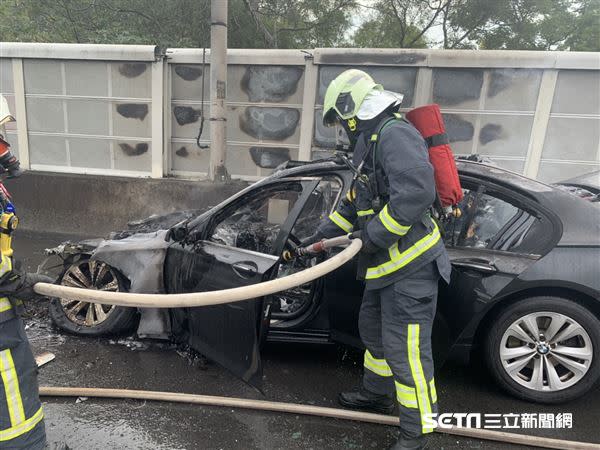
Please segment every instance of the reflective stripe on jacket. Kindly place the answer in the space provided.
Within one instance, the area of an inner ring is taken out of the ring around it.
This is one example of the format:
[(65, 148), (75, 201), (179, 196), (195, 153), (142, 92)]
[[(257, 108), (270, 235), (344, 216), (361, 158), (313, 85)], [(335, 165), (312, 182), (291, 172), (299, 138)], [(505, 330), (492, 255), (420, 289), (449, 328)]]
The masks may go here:
[[(22, 301), (12, 301), (7, 297), (0, 297), (0, 323), (1, 323), (14, 318), (21, 312), (22, 305)], [(10, 257), (2, 256), (0, 263), (0, 277), (4, 276), (7, 273), (12, 269), (12, 262)]]
[(43, 412), (39, 397), (37, 379), (37, 367), (26, 336), (22, 320), (18, 317), (14, 319), (0, 323), (0, 448), (27, 448), (34, 443), (41, 443), (36, 448), (43, 446), (44, 437), (43, 422)]

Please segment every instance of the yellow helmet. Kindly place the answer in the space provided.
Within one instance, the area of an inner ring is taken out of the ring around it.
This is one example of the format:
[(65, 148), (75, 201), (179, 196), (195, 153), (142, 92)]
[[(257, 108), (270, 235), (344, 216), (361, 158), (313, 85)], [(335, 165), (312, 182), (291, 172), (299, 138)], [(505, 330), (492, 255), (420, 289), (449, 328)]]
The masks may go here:
[(334, 79), (329, 85), (325, 93), (323, 113), (323, 122), (325, 126), (330, 126), (334, 124), (337, 118), (347, 120), (356, 116), (359, 109), (366, 96), (373, 90), (383, 91), (382, 85), (376, 83), (370, 75), (363, 71), (356, 69), (351, 69), (343, 72)]

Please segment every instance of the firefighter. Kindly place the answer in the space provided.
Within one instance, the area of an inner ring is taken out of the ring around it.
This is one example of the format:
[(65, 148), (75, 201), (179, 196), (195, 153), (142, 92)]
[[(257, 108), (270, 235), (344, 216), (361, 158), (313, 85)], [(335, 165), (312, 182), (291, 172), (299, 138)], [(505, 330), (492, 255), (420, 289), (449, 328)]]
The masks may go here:
[[(33, 286), (37, 281), (52, 282), (49, 278), (41, 275), (24, 273), (16, 268), (12, 257), (11, 234), (17, 226), (17, 219), (6, 192), (3, 187), (0, 191), (0, 379), (0, 448), (4, 450), (23, 449), (38, 450), (45, 449), (46, 441), (42, 407), (39, 397), (37, 378), (37, 367), (25, 331), (23, 322), (20, 317), (23, 307), (23, 301), (38, 298), (33, 291)], [(0, 133), (0, 170), (1, 175), (16, 176), (20, 174), (18, 160), (11, 154), (8, 144)], [(5, 100), (0, 95), (0, 132), (3, 122), (11, 119)]]
[(342, 73), (329, 84), (324, 100), (323, 121), (326, 126), (342, 125), (350, 141), (354, 167), (359, 168), (355, 181), (338, 207), (319, 227), (316, 234), (307, 240), (313, 241), (353, 232), (363, 240), (363, 247), (358, 261), (359, 275), (366, 283), (359, 318), (360, 335), (365, 347), (363, 380), (355, 391), (340, 393), (339, 402), (345, 407), (391, 414), (397, 400), (399, 404), (400, 424), (399, 439), (391, 449), (420, 449), (425, 447), (428, 433), (433, 431), (426, 418), (438, 411), (431, 343), (432, 326), (436, 309), (439, 277), (449, 281), (451, 267), (438, 226), (430, 213), (436, 195), (433, 168), (429, 161), (426, 142), (417, 130), (397, 113), (403, 95), (387, 91), (363, 71), (352, 69)]

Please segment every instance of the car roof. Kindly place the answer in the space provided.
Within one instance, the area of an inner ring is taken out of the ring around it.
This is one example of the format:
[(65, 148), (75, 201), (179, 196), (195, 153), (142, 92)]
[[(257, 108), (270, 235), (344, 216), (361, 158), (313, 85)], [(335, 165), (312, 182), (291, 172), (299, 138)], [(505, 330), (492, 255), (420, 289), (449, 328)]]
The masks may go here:
[[(555, 213), (561, 221), (563, 226), (563, 233), (560, 241), (560, 245), (600, 245), (600, 205), (579, 198), (554, 186), (524, 176), (515, 172), (486, 163), (458, 159), (456, 163), (459, 174), (488, 180), (533, 199), (543, 207)], [(312, 176), (331, 171), (349, 173), (349, 169), (340, 162), (331, 159), (319, 161), (302, 163), (297, 162), (295, 167), (281, 169), (262, 181), (267, 182), (275, 179), (302, 176)]]

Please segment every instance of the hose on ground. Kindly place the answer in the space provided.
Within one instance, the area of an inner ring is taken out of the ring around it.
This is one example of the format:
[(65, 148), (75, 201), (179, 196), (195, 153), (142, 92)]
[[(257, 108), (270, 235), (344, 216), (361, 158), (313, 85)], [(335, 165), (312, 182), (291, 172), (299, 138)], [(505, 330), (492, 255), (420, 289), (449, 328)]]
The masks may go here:
[(215, 305), (230, 303), (261, 297), (290, 289), (308, 283), (325, 275), (335, 270), (353, 258), (361, 249), (363, 242), (359, 239), (352, 239), (348, 247), (339, 253), (312, 267), (296, 273), (280, 278), (248, 286), (214, 291), (179, 294), (151, 294), (101, 291), (97, 290), (77, 288), (46, 283), (37, 283), (34, 287), (35, 292), (49, 297), (112, 305), (131, 307), (166, 308), (179, 308)]
[[(249, 399), (192, 394), (154, 391), (99, 388), (57, 387), (41, 386), (39, 395), (49, 397), (77, 397), (133, 399), (155, 401), (163, 401), (238, 408), (265, 411), (316, 416), (386, 425), (397, 426), (399, 422), (398, 417), (333, 408), (308, 405)], [(598, 444), (518, 434), (492, 430), (475, 428), (461, 428), (453, 426), (449, 428), (435, 428), (437, 432), (464, 437), (545, 448), (567, 450), (593, 450), (598, 449)]]

